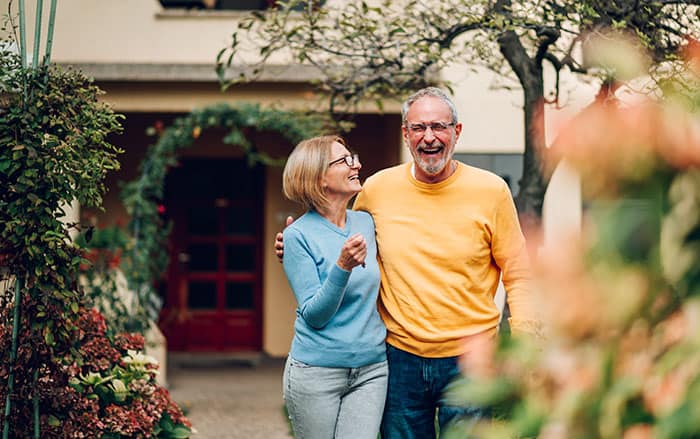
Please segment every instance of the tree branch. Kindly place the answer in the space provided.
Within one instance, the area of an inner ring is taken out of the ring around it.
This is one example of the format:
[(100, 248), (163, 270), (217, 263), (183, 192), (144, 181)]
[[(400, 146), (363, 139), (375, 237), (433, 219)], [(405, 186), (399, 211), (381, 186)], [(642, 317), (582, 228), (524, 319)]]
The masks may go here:
[(660, 4), (664, 6), (671, 5), (700, 5), (700, 0), (655, 0), (651, 2), (647, 1), (644, 2), (645, 4), (652, 3)]
[(553, 100), (546, 100), (546, 103), (558, 105), (560, 93), (560, 71), (563, 66), (562, 62), (553, 54), (547, 52), (543, 58), (551, 63), (555, 70), (555, 96)]
[(531, 75), (529, 70), (532, 60), (527, 53), (516, 33), (511, 29), (498, 36), (497, 41), (501, 52), (522, 84), (529, 83)]
[(550, 46), (554, 44), (559, 38), (561, 34), (559, 30), (551, 27), (543, 27), (537, 30), (538, 43), (537, 51), (534, 58), (534, 63), (540, 64), (547, 54)]

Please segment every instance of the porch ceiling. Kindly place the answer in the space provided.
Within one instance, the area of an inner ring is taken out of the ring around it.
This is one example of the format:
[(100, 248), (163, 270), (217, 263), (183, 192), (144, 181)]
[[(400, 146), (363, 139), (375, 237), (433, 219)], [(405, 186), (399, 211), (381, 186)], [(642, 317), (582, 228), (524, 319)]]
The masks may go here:
[[(154, 64), (132, 63), (61, 63), (62, 66), (75, 68), (94, 78), (98, 81), (114, 81), (161, 82), (166, 81), (189, 82), (218, 82), (214, 64)], [(318, 69), (312, 66), (299, 65), (269, 65), (256, 78), (256, 82), (297, 83), (302, 83), (321, 78)], [(253, 68), (233, 67), (228, 69), (226, 78), (236, 78), (242, 73), (250, 75)]]

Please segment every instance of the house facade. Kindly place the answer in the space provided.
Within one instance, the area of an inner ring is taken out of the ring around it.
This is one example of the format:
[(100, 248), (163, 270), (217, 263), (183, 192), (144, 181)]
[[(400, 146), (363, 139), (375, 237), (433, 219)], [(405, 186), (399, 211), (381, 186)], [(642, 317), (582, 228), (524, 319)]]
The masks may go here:
[[(286, 356), (291, 339), (296, 305), (280, 265), (272, 252), (275, 234), (282, 229), (287, 215), (298, 216), (302, 211), (281, 194), (281, 167), (247, 167), (242, 151), (222, 142), (222, 131), (214, 129), (202, 133), (191, 147), (181, 150), (178, 166), (168, 173), (163, 210), (174, 226), (169, 245), (170, 266), (159, 287), (165, 305), (159, 322), (170, 352), (204, 353), (263, 352), (272, 356)], [(114, 137), (111, 142), (125, 150), (120, 160), (123, 168), (109, 177), (104, 212), (84, 210), (79, 214), (85, 222), (89, 216), (102, 227), (129, 221), (119, 197), (119, 182), (136, 179), (146, 149), (157, 140), (146, 132), (153, 126), (166, 126), (192, 111), (222, 102), (234, 105), (251, 102), (269, 108), (309, 110), (322, 107), (323, 99), (315, 95), (309, 83), (315, 72), (297, 66), (277, 65), (268, 70), (255, 82), (221, 90), (214, 69), (216, 53), (227, 44), (237, 22), (249, 12), (246, 8), (264, 8), (268, 2), (120, 0), (74, 0), (61, 3), (57, 9), (52, 62), (84, 70), (105, 91), (104, 100), (125, 117), (123, 134)], [(492, 170), (503, 176), (516, 191), (523, 140), (521, 101), (519, 93), (491, 89), (492, 75), (482, 71), (465, 77), (462, 69), (441, 72), (455, 84), (455, 98), (464, 128), (457, 150), (457, 158)], [(400, 104), (388, 102), (380, 113), (375, 106), (360, 107), (355, 128), (346, 136), (351, 147), (361, 155), (364, 178), (381, 169), (410, 159), (400, 137)], [(287, 155), (293, 146), (272, 133), (263, 133), (254, 140), (261, 150), (277, 156)], [(35, 16), (30, 4), (27, 16)], [(569, 179), (564, 186), (577, 185)]]

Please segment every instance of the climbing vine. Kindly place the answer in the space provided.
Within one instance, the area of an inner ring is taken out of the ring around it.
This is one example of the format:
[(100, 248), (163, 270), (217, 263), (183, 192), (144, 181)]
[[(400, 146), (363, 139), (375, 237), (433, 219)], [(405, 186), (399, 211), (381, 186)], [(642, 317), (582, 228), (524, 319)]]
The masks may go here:
[(168, 265), (167, 240), (171, 225), (164, 222), (159, 211), (164, 195), (165, 178), (169, 168), (176, 165), (178, 151), (192, 145), (205, 129), (224, 128), (228, 133), (222, 138), (223, 143), (243, 151), (249, 165), (282, 166), (286, 157), (274, 157), (264, 152), (254, 141), (257, 133), (278, 133), (289, 145), (294, 145), (304, 138), (316, 135), (328, 129), (330, 122), (325, 115), (314, 113), (293, 112), (274, 109), (265, 109), (253, 104), (234, 106), (219, 104), (189, 113), (175, 120), (171, 127), (163, 128), (152, 127), (148, 132), (157, 137), (157, 142), (150, 147), (140, 167), (140, 177), (125, 184), (121, 195), (125, 207), (131, 218), (126, 231), (127, 243), (121, 255), (119, 266), (125, 275), (129, 288), (136, 293), (126, 316), (121, 316), (126, 329), (144, 332), (149, 321), (156, 320), (162, 303), (154, 285)]

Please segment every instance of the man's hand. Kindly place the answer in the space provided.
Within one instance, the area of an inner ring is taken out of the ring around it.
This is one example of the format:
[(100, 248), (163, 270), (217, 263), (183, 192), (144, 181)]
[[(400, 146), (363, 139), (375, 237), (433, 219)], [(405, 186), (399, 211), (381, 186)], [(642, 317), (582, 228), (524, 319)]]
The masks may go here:
[(495, 363), (495, 356), (497, 345), (496, 333), (495, 330), (475, 334), (465, 337), (462, 341), (464, 353), (460, 356), (459, 363), (461, 368), (465, 375), (482, 378), (493, 377), (497, 370)]
[[(283, 261), (284, 248), (283, 239), (283, 232), (277, 232), (274, 246), (275, 248), (275, 253), (280, 263)], [(294, 220), (293, 216), (288, 216), (285, 223), (285, 227), (289, 226)]]

